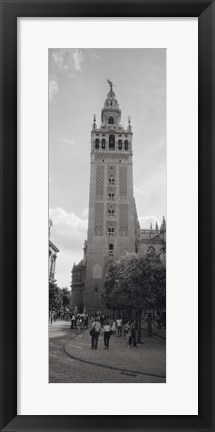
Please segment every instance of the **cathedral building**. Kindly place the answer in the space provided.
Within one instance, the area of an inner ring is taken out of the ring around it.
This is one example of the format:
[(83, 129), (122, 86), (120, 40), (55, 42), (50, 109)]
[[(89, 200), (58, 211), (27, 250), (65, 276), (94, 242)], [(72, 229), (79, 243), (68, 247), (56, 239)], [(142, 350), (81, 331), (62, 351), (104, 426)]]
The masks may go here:
[(86, 265), (86, 257), (87, 243), (85, 240), (83, 251), (83, 259), (76, 265), (74, 262), (71, 274), (72, 272), (71, 294), (72, 292), (72, 302), (73, 308), (75, 312), (81, 312), (81, 314), (84, 310), (84, 291), (85, 287)]
[(156, 221), (155, 228), (155, 229), (152, 228), (152, 224), (150, 225), (150, 229), (140, 229), (140, 235), (138, 247), (138, 252), (144, 254), (144, 255), (150, 252), (155, 252), (155, 253), (160, 255), (160, 258), (163, 264), (166, 265), (166, 222), (164, 217), (161, 225), (159, 229), (158, 224)]
[(89, 209), (88, 226), (88, 238), (84, 250), (84, 258), (78, 265), (74, 265), (72, 271), (72, 299), (73, 307), (77, 306), (80, 311), (94, 312), (102, 309), (101, 294), (104, 287), (104, 282), (112, 263), (128, 253), (137, 253), (139, 248), (145, 251), (141, 237), (141, 233), (136, 208), (133, 189), (133, 165), (132, 158), (133, 154), (132, 143), (133, 135), (130, 117), (128, 117), (128, 123), (125, 128), (121, 123), (121, 111), (114, 91), (112, 82), (108, 80), (110, 87), (101, 112), (101, 124), (97, 125), (96, 116), (94, 115), (91, 133), (91, 153)]

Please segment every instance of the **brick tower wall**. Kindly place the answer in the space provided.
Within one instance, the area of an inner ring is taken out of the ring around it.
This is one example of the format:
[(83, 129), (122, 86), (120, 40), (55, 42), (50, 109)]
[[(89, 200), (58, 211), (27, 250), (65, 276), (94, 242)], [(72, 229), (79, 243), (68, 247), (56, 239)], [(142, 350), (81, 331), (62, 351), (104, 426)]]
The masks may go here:
[[(121, 113), (113, 91), (110, 91), (106, 100), (102, 114), (102, 123), (99, 129), (94, 121), (91, 137), (91, 160), (90, 183), (88, 230), (87, 252), (86, 263), (86, 277), (84, 295), (84, 299), (85, 307), (88, 312), (95, 312), (104, 308), (102, 304), (100, 296), (104, 287), (104, 280), (110, 263), (117, 260), (128, 252), (135, 252), (135, 206), (133, 192), (132, 144), (132, 133), (130, 123), (126, 131), (120, 124)], [(111, 116), (114, 123), (110, 125), (108, 122)], [(111, 140), (114, 140), (114, 149), (111, 144)]]

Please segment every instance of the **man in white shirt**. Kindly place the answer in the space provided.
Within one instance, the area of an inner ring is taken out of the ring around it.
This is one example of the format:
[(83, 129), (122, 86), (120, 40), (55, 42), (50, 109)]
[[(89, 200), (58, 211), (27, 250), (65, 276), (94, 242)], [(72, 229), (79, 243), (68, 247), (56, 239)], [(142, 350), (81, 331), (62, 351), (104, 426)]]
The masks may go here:
[(120, 318), (119, 317), (116, 321), (117, 336), (120, 337), (122, 336), (122, 319)]
[(91, 349), (93, 349), (97, 350), (98, 342), (99, 335), (101, 330), (101, 326), (100, 322), (98, 318), (95, 318), (95, 319), (92, 324), (91, 331), (92, 331), (91, 340)]

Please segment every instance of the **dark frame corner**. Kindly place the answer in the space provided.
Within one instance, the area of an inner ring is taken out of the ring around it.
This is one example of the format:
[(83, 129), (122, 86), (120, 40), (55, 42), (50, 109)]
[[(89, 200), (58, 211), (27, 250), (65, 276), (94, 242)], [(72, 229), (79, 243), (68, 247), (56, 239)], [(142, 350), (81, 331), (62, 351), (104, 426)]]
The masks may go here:
[[(1, 371), (0, 380), (1, 403), (0, 410), (0, 429), (6, 431), (41, 431), (50, 430), (61, 431), (96, 430), (117, 431), (121, 430), (186, 431), (215, 432), (214, 375), (214, 348), (215, 334), (213, 310), (215, 306), (214, 297), (214, 213), (215, 200), (214, 198), (214, 131), (215, 71), (214, 65), (215, 29), (215, 0), (116, 0), (112, 9), (111, 0), (102, 1), (82, 0), (78, 1), (68, 0), (30, 0), (26, 1), (16, 0), (0, 0), (1, 27), (1, 114), (0, 118), (1, 142), (0, 148), (1, 156), (0, 231), (0, 295), (0, 314), (1, 356), (0, 365)], [(199, 59), (198, 67), (199, 75), (199, 241), (199, 400), (199, 416), (98, 416), (17, 416), (17, 362), (16, 358), (17, 348), (17, 257), (16, 253), (17, 235), (16, 215), (17, 211), (17, 107), (17, 19), (19, 17), (65, 17), (69, 16), (102, 17), (106, 16), (137, 17), (198, 17)]]

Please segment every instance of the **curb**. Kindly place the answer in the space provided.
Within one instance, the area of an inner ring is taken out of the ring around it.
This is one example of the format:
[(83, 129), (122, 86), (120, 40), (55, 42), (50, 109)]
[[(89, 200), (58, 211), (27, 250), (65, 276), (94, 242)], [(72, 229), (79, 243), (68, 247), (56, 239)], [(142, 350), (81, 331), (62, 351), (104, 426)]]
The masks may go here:
[(67, 346), (69, 342), (66, 342), (63, 347), (63, 349), (66, 355), (67, 355), (73, 359), (88, 364), (101, 367), (108, 369), (116, 370), (122, 372), (130, 373), (135, 374), (147, 376), (150, 376), (163, 379), (166, 379), (166, 375), (155, 374), (148, 372), (142, 372), (134, 370), (127, 369), (115, 367), (116, 366), (108, 366), (97, 362), (93, 362), (88, 360), (81, 359), (71, 354), (68, 350), (66, 344)]

